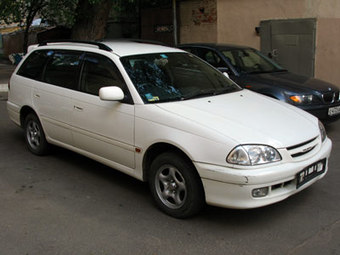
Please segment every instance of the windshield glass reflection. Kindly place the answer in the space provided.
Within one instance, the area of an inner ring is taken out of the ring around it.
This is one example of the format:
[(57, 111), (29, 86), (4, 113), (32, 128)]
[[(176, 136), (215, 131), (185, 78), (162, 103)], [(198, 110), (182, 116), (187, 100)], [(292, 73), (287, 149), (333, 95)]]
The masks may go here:
[(237, 72), (242, 73), (249, 73), (247, 74), (256, 73), (262, 73), (279, 72), (286, 71), (286, 70), (259, 52), (253, 49), (234, 49), (230, 50), (222, 50), (222, 52), (229, 62), (234, 68)]
[(156, 103), (183, 100), (232, 92), (241, 90), (241, 88), (221, 73), (196, 57), (190, 54), (184, 53), (162, 53), (158, 54), (151, 54), (130, 56), (121, 58), (121, 61), (134, 85), (145, 103)]

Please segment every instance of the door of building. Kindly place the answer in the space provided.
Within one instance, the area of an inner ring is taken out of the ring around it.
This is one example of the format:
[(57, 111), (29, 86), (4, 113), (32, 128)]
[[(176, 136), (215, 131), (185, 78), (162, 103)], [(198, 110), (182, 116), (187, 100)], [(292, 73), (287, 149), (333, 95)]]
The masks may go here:
[(261, 21), (260, 25), (261, 47), (261, 51), (287, 69), (292, 72), (309, 76), (314, 76), (315, 45), (316, 25), (316, 19), (288, 19), (286, 20), (271, 20)]

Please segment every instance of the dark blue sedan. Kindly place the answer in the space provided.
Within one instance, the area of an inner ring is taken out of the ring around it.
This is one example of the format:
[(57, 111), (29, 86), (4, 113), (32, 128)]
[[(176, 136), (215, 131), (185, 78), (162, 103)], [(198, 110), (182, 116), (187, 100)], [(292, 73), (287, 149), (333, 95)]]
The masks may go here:
[(281, 100), (305, 110), (314, 115), (324, 122), (333, 121), (340, 118), (340, 103), (339, 88), (327, 82), (317, 79), (296, 74), (291, 73), (283, 68), (261, 53), (253, 48), (233, 45), (211, 44), (201, 44), (183, 44), (178, 47), (189, 52), (190, 52), (206, 61), (221, 71), (228, 74), (230, 78), (243, 87), (268, 96)]

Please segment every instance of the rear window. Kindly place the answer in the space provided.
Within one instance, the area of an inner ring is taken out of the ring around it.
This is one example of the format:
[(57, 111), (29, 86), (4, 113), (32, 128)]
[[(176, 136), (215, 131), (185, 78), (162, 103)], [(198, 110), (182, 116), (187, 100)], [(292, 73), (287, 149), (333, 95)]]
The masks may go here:
[(48, 51), (33, 51), (29, 56), (22, 65), (17, 73), (19, 75), (23, 76), (27, 78), (38, 80), (41, 80), (44, 67), (45, 64), (48, 58)]

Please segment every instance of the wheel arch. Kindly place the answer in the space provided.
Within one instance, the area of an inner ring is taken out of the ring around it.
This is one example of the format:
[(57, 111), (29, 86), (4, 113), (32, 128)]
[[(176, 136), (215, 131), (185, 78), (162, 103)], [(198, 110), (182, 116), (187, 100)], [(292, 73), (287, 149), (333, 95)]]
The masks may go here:
[(34, 110), (29, 106), (23, 106), (20, 111), (20, 126), (24, 128), (25, 120), (28, 114), (32, 113), (36, 115), (37, 116), (38, 116)]
[(161, 154), (167, 152), (171, 152), (175, 153), (179, 155), (189, 163), (196, 169), (191, 159), (184, 151), (177, 147), (171, 144), (164, 142), (160, 142), (152, 145), (148, 148), (144, 155), (143, 160), (143, 179), (145, 182), (148, 178), (148, 175), (151, 164), (156, 157)]

